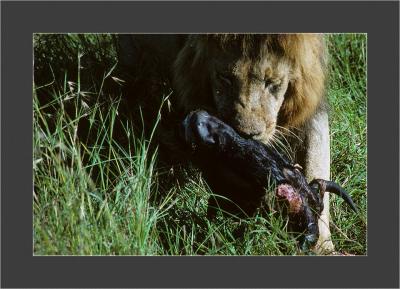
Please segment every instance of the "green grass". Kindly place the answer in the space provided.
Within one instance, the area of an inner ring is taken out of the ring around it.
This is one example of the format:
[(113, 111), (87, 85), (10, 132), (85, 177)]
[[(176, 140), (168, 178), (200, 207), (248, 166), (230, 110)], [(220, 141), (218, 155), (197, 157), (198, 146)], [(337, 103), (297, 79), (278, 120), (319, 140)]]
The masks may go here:
[(367, 85), (366, 46), (366, 34), (354, 34), (342, 35), (330, 36), (329, 49), (331, 54), (330, 65), (330, 82), (328, 94), (331, 110), (331, 178), (344, 186), (356, 202), (360, 210), (358, 215), (351, 213), (338, 198), (333, 198), (331, 212), (334, 225), (332, 231), (336, 246), (342, 250), (366, 255), (367, 241), (367, 178), (366, 174), (367, 158), (367, 127), (366, 123), (367, 109), (367, 102), (366, 89)]
[[(295, 239), (286, 228), (287, 222), (277, 211), (261, 212), (255, 216), (242, 219), (217, 215), (216, 221), (209, 221), (206, 216), (208, 198), (212, 193), (196, 170), (188, 168), (178, 173), (184, 181), (177, 182), (172, 186), (164, 186), (160, 180), (171, 171), (156, 170), (157, 152), (151, 145), (152, 140), (133, 134), (133, 124), (121, 117), (121, 82), (118, 69), (112, 35), (73, 35), (35, 35), (35, 64), (33, 148), (34, 200), (33, 207), (34, 255), (267, 255), (299, 255)], [(357, 254), (366, 254), (366, 207), (366, 40), (365, 35), (338, 35), (328, 36), (328, 47), (331, 54), (330, 68), (331, 76), (328, 93), (331, 110), (331, 135), (332, 179), (345, 186), (359, 207), (360, 215), (354, 215), (339, 198), (331, 197), (331, 207), (333, 241), (339, 251)], [(80, 129), (83, 125), (90, 133), (87, 140), (80, 137)]]

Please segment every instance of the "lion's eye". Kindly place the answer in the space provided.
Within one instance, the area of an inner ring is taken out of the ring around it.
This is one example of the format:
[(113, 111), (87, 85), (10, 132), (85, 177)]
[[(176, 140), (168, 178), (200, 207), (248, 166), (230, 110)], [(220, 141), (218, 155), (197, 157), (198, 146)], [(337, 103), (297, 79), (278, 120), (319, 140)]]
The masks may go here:
[(265, 80), (265, 88), (269, 90), (270, 93), (275, 94), (277, 93), (280, 87), (280, 83), (275, 83), (268, 79), (269, 80)]
[(279, 90), (280, 86), (280, 84), (273, 84), (269, 86), (269, 90), (272, 94), (276, 94)]
[(231, 79), (227, 76), (223, 74), (217, 74), (217, 78), (221, 81), (227, 85), (232, 86), (232, 84), (233, 84)]

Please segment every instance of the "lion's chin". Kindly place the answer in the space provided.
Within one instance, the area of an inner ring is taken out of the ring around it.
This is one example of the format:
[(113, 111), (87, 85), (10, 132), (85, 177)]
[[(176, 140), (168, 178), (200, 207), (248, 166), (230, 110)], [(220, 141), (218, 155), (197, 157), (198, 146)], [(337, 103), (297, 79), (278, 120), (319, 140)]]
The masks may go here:
[(275, 128), (271, 130), (259, 135), (253, 136), (252, 139), (256, 140), (266, 145), (267, 145), (271, 144), (274, 138), (275, 130)]

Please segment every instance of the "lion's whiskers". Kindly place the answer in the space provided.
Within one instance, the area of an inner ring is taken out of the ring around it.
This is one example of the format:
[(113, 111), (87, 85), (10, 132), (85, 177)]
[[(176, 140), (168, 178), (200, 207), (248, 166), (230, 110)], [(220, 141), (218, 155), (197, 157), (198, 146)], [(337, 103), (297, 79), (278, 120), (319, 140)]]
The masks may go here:
[(285, 134), (285, 133), (278, 129), (280, 127), (277, 127), (274, 134), (272, 134), (270, 139), (268, 140), (267, 145), (278, 151), (280, 150), (281, 151), (285, 153), (285, 155), (291, 159), (289, 160), (293, 160), (293, 151), (287, 138)]
[(296, 138), (298, 141), (302, 141), (300, 137), (294, 132), (292, 131), (294, 130), (298, 130), (297, 128), (293, 127), (291, 127), (289, 128), (277, 125), (276, 126), (277, 131), (283, 135), (285, 135)]

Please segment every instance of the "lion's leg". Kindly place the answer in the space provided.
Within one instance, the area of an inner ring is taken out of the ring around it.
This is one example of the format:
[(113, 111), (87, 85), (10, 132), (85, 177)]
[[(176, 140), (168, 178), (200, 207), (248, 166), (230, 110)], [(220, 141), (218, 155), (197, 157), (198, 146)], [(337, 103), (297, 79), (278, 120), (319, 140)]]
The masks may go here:
[[(327, 112), (320, 112), (311, 119), (307, 132), (307, 149), (305, 163), (305, 172), (306, 176), (309, 181), (315, 178), (320, 178), (328, 180), (330, 179), (330, 150), (329, 127), (328, 116)], [(319, 237), (315, 250), (317, 254), (328, 254), (334, 252), (334, 246), (331, 240), (331, 235), (329, 227), (329, 194), (325, 194), (323, 199), (324, 207), (318, 223), (319, 227)]]

